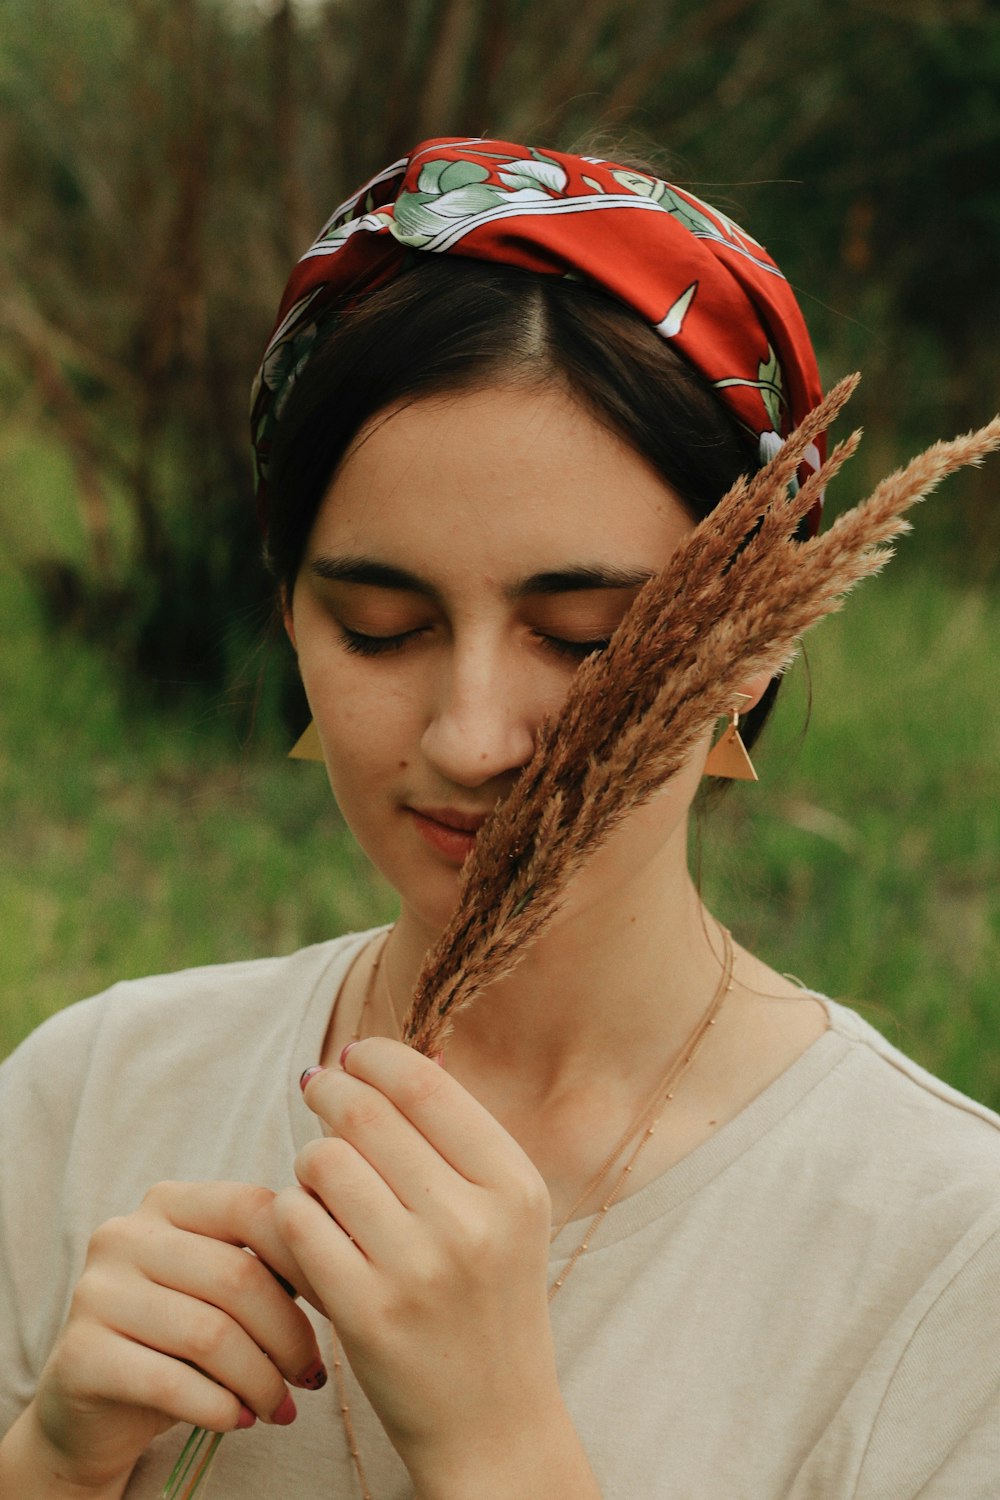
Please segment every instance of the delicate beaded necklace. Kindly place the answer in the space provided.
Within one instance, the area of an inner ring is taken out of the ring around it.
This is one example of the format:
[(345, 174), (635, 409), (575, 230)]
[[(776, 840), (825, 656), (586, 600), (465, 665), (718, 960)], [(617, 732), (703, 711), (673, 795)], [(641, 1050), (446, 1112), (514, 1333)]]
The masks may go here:
[[(550, 1244), (562, 1233), (578, 1209), (597, 1192), (630, 1144), (634, 1143), (618, 1175), (601, 1204), (588, 1223), (582, 1239), (548, 1289), (548, 1300), (552, 1301), (590, 1245), (603, 1220), (622, 1193), (642, 1151), (657, 1130), (666, 1107), (673, 1099), (676, 1085), (686, 1073), (715, 1022), (733, 982), (734, 949), (730, 932), (722, 927), (723, 953), (721, 977), (710, 1003), (677, 1054), (672, 1057), (667, 1069), (604, 1161), (550, 1235)], [(331, 1323), (334, 1375), (346, 1439), (364, 1500), (372, 1500), (350, 1410), (339, 1341)], [(383, 986), (396, 1037), (401, 1036), (401, 1026), (389, 983), (387, 968), (382, 962), (392, 928), (385, 935), (373, 962), (352, 1039), (360, 1040), (380, 972), (383, 977)]]

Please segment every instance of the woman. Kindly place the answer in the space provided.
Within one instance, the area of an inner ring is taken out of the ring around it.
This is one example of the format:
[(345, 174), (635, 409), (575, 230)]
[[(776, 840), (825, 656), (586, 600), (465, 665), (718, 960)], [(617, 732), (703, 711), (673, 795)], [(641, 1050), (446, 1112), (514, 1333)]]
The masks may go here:
[[(625, 822), (573, 883), (563, 909), (516, 970), (462, 1016), (443, 1056), (432, 1061), (399, 1044), (401, 1002), (455, 904), (459, 872), (481, 825), (529, 760), (539, 723), (559, 711), (578, 661), (605, 645), (636, 592), (741, 472), (751, 472), (819, 398), (815, 362), (793, 297), (766, 252), (721, 214), (650, 176), (608, 163), (487, 141), (427, 142), (345, 203), (291, 277), (255, 398), (254, 426), (268, 554), (335, 795), (362, 845), (400, 893), (400, 918), (388, 932), (355, 935), (278, 959), (199, 970), (118, 987), (42, 1026), (0, 1074), (4, 1157), (0, 1187), (1, 1493), (22, 1496), (156, 1497), (192, 1423), (228, 1433), (211, 1481), (217, 1495), (561, 1497), (987, 1498), (1000, 1478), (1000, 1139), (997, 1118), (921, 1072), (850, 1011), (799, 988), (737, 945), (703, 907), (686, 868), (686, 821), (710, 752), (706, 740), (662, 792)], [(776, 688), (761, 678), (744, 682), (733, 708), (751, 745)]]

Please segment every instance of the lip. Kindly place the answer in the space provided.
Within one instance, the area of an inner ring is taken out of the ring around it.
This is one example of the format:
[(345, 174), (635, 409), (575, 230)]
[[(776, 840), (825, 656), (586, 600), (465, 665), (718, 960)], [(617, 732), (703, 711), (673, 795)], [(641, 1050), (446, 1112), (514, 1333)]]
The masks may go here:
[(438, 807), (411, 807), (410, 810), (419, 816), (456, 831), (475, 834), (487, 819), (488, 812), (464, 813), (454, 808)]
[(488, 817), (487, 813), (465, 813), (453, 808), (424, 808), (408, 807), (407, 810), (413, 819), (416, 828), (423, 839), (450, 862), (457, 864), (462, 864), (475, 845), (476, 834)]

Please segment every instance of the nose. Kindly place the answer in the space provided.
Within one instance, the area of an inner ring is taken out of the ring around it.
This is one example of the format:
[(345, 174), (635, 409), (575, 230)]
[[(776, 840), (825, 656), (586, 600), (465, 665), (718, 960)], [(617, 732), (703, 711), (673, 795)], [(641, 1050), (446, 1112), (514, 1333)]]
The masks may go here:
[(532, 756), (536, 731), (545, 710), (515, 667), (499, 650), (470, 649), (461, 653), (455, 651), (438, 681), (433, 710), (420, 744), (424, 754), (436, 771), (453, 784), (473, 788), (522, 768)]

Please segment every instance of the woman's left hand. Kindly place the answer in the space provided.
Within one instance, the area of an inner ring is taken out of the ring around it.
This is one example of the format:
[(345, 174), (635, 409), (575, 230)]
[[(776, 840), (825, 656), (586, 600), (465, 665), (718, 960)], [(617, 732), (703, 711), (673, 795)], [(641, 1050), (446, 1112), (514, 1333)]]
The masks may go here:
[(300, 1151), (295, 1170), (301, 1186), (278, 1195), (274, 1212), (285, 1242), (324, 1304), (354, 1371), (422, 1495), (506, 1493), (504, 1485), (475, 1487), (476, 1474), (498, 1476), (497, 1464), (514, 1474), (534, 1451), (533, 1478), (538, 1479), (536, 1443), (569, 1427), (557, 1383), (546, 1286), (551, 1204), (544, 1180), (517, 1143), (463, 1087), (434, 1062), (395, 1041), (372, 1037), (347, 1049), (342, 1067), (317, 1073), (307, 1082), (306, 1100), (332, 1133)]

